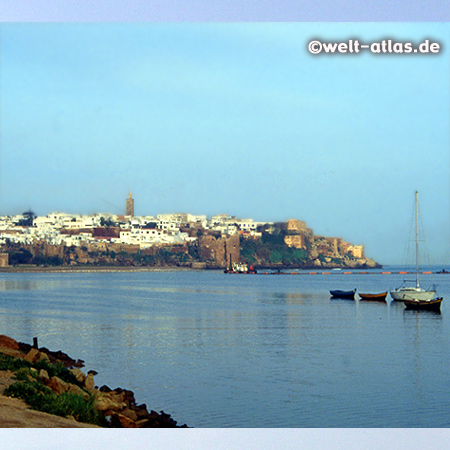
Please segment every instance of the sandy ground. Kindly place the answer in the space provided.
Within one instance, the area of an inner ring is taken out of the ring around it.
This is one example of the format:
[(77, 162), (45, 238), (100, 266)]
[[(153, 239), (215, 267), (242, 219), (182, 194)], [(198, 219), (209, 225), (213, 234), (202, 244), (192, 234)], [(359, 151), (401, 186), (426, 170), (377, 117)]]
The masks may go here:
[(29, 409), (27, 405), (22, 400), (10, 398), (4, 396), (0, 396), (0, 428), (97, 428), (94, 426), (77, 422), (73, 419), (68, 419)]
[(68, 419), (37, 411), (31, 410), (22, 400), (6, 397), (1, 395), (6, 387), (14, 382), (11, 378), (13, 374), (9, 371), (0, 371), (0, 428), (99, 428), (92, 425), (79, 423), (73, 419)]

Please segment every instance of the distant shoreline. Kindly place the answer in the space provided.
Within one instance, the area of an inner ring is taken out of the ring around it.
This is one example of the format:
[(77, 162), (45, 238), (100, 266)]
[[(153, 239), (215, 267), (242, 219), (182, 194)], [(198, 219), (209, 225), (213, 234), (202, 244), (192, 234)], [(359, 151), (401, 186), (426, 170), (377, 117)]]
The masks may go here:
[(205, 270), (203, 269), (197, 269), (186, 267), (176, 267), (172, 266), (162, 267), (148, 267), (144, 266), (140, 267), (130, 266), (45, 266), (10, 266), (8, 267), (0, 267), (0, 273), (70, 273), (88, 273), (121, 272), (157, 272), (180, 271), (190, 271)]
[[(168, 266), (160, 266), (158, 267), (152, 266), (91, 266), (87, 265), (69, 266), (64, 265), (60, 266), (32, 266), (25, 265), (21, 266), (12, 266), (0, 267), (0, 273), (126, 273), (149, 272), (164, 272), (219, 271), (223, 272), (224, 268), (215, 266), (210, 267)], [(361, 267), (350, 268), (346, 267), (339, 268), (327, 267), (300, 267), (278, 266), (268, 266), (270, 267), (258, 268), (258, 273), (263, 273), (269, 271), (290, 271), (294, 270), (309, 271), (328, 271), (367, 270), (367, 268)], [(371, 269), (380, 269), (384, 266), (379, 265)]]

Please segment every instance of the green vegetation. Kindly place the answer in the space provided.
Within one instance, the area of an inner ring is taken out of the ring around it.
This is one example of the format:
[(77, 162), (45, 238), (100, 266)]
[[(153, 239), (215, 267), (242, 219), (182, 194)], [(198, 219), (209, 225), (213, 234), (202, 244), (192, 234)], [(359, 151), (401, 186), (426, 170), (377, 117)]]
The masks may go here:
[(263, 234), (261, 239), (249, 239), (241, 238), (240, 243), (241, 259), (253, 264), (263, 265), (279, 264), (291, 266), (300, 266), (305, 264), (309, 258), (306, 250), (289, 247), (284, 243), (284, 235), (282, 231), (277, 231), (272, 234)]
[(32, 264), (39, 265), (54, 266), (58, 266), (63, 264), (63, 260), (58, 256), (44, 256), (38, 255), (33, 258), (31, 262)]
[[(198, 258), (199, 253), (196, 245), (190, 245), (186, 247), (182, 245), (174, 245), (161, 247), (157, 247), (147, 250), (140, 250), (136, 252), (116, 251), (108, 249), (104, 251), (87, 250), (89, 249), (85, 246), (78, 248), (73, 246), (69, 247), (65, 247), (60, 256), (46, 256), (43, 249), (38, 249), (34, 248), (30, 245), (12, 244), (2, 250), (9, 253), (9, 262), (11, 266), (25, 265), (48, 266), (58, 266), (70, 264), (73, 261), (78, 262), (81, 257), (88, 259), (82, 264), (91, 265), (102, 265), (145, 266), (183, 265)], [(84, 251), (84, 255), (80, 253)]]
[(29, 210), (22, 213), (23, 219), (20, 219), (17, 224), (17, 225), (22, 226), (26, 226), (28, 227), (33, 226), (34, 219), (37, 217), (33, 211)]
[(41, 369), (45, 370), (50, 377), (56, 376), (66, 382), (82, 387), (73, 374), (59, 362), (54, 364), (44, 361), (40, 361), (33, 364), (25, 360), (7, 355), (0, 354), (0, 370), (10, 370), (14, 372), (15, 383), (5, 389), (4, 395), (24, 400), (31, 408), (40, 411), (63, 417), (71, 416), (78, 421), (102, 426), (106, 426), (105, 418), (98, 412), (94, 408), (94, 404), (95, 398), (90, 395), (87, 401), (83, 395), (66, 392), (58, 395), (53, 393), (51, 389), (43, 384), (39, 377), (39, 373)]
[(42, 369), (46, 371), (50, 377), (56, 376), (64, 381), (68, 383), (75, 384), (81, 387), (82, 385), (78, 381), (72, 372), (68, 369), (60, 362), (53, 364), (46, 361), (42, 360), (33, 364), (26, 360), (19, 358), (15, 358), (9, 355), (0, 353), (0, 370), (8, 370), (21, 374), (22, 369), (28, 369), (26, 370), (34, 369), (39, 372)]
[(117, 225), (112, 219), (108, 218), (106, 219), (102, 216), (100, 219), (100, 226), (103, 227), (116, 227)]
[(4, 371), (9, 370), (15, 372), (22, 368), (29, 368), (33, 365), (27, 361), (19, 358), (15, 358), (9, 355), (7, 355), (0, 353), (0, 370)]
[(9, 259), (11, 265), (26, 264), (31, 264), (32, 262), (33, 257), (30, 251), (29, 251), (25, 249), (21, 248), (16, 251), (12, 251), (10, 254)]
[(179, 252), (176, 251), (176, 247), (172, 245), (172, 248), (159, 248), (154, 254), (150, 254), (141, 251), (131, 254), (123, 252), (121, 257), (128, 261), (133, 260), (133, 265), (144, 266), (176, 265), (182, 265), (192, 259), (182, 248)]
[(30, 378), (18, 381), (4, 390), (4, 395), (15, 398), (19, 398), (25, 401), (32, 409), (63, 417), (72, 417), (78, 421), (103, 426), (105, 425), (105, 420), (102, 415), (94, 409), (94, 397), (91, 395), (87, 401), (82, 395), (67, 392), (57, 395), (30, 374)]

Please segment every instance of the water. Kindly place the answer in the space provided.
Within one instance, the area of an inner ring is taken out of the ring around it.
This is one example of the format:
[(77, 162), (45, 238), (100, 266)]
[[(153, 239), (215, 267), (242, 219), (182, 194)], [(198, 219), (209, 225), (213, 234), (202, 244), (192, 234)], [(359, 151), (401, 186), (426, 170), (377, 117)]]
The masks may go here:
[[(450, 307), (450, 274), (434, 275), (439, 295), (444, 296), (442, 314), (420, 311), (406, 311), (402, 303), (382, 303), (330, 299), (329, 289), (357, 289), (361, 292), (381, 292), (398, 286), (405, 275), (349, 274), (334, 271), (328, 275), (226, 275), (220, 272), (199, 271), (137, 273), (4, 273), (0, 275), (0, 333), (31, 344), (33, 336), (39, 337), (39, 345), (68, 353), (72, 358), (85, 360), (85, 370), (94, 369), (99, 373), (95, 378), (97, 385), (133, 389), (138, 403), (146, 403), (148, 408), (169, 413), (180, 424), (201, 427), (450, 427), (450, 338), (448, 317)], [(423, 275), (421, 284), (427, 288), (430, 275)]]

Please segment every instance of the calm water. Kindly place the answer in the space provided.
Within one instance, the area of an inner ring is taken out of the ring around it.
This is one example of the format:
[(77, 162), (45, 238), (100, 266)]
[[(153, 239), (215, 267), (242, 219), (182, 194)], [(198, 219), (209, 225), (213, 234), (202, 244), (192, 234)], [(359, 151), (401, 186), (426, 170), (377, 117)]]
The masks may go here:
[[(31, 344), (34, 336), (39, 337), (39, 345), (67, 352), (71, 357), (85, 360), (85, 370), (96, 369), (96, 384), (133, 389), (138, 403), (146, 403), (149, 409), (167, 411), (178, 423), (196, 427), (449, 427), (450, 421), (450, 275), (433, 275), (439, 294), (445, 297), (441, 313), (405, 311), (402, 303), (381, 303), (330, 299), (329, 289), (357, 289), (361, 292), (380, 292), (397, 286), (405, 275), (359, 274), (349, 275), (337, 272), (328, 275), (244, 276), (201, 271), (191, 272), (32, 274), (0, 274), (0, 333)], [(429, 287), (425, 274), (422, 286)]]

